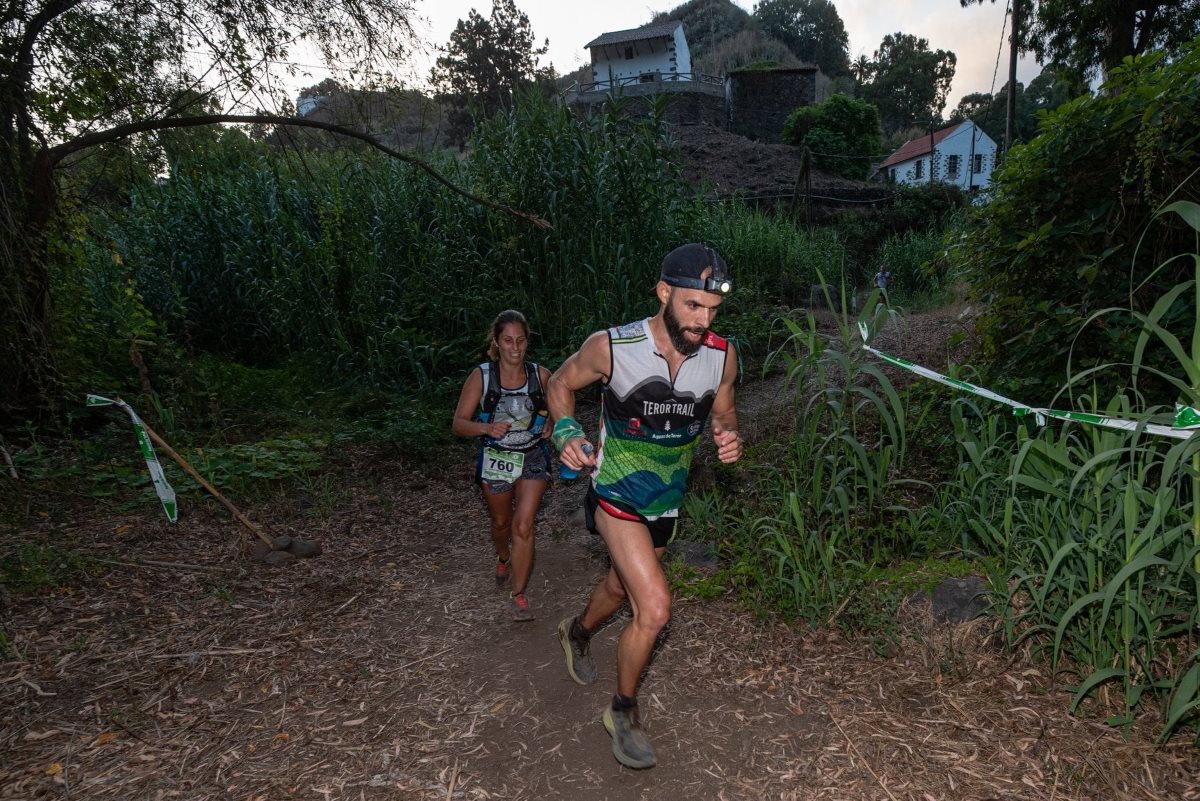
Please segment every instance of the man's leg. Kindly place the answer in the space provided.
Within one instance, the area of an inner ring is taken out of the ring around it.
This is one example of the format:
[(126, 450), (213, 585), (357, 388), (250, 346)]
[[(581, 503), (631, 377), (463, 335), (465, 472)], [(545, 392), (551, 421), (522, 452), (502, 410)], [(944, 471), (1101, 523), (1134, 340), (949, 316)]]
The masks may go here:
[[(658, 635), (669, 621), (671, 596), (668, 584), (659, 560), (663, 549), (655, 549), (645, 523), (614, 518), (601, 508), (596, 511), (597, 528), (607, 545), (613, 565), (604, 582), (597, 587), (580, 623), (590, 631), (619, 608), (621, 600), (628, 598), (633, 614), (632, 621), (621, 634), (618, 646), (618, 693), (629, 698), (635, 698), (642, 671), (648, 662)], [(619, 599), (614, 590), (618, 586), (624, 597)]]
[(662, 551), (654, 547), (649, 530), (641, 521), (622, 520), (598, 508), (595, 517), (596, 525), (608, 547), (613, 565), (610, 577), (606, 577), (600, 610), (612, 597), (609, 579), (614, 575), (631, 606), (634, 620), (623, 630), (618, 644), (617, 691), (610, 707), (604, 710), (601, 721), (613, 739), (612, 753), (618, 761), (629, 767), (641, 769), (656, 765), (655, 749), (641, 727), (636, 695), (641, 674), (649, 660), (657, 637), (670, 618), (670, 591), (659, 561)]

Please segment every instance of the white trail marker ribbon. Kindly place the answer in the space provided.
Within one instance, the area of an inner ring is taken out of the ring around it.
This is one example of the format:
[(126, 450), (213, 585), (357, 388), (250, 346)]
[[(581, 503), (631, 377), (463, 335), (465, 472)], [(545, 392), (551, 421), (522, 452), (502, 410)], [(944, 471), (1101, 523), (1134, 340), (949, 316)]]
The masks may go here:
[(173, 523), (177, 522), (178, 511), (175, 492), (167, 480), (144, 425), (139, 417), (129, 405), (120, 399), (111, 399), (89, 393), (86, 397), (86, 406), (91, 407), (115, 405), (126, 411), (132, 420), (138, 442), (156, 491), (168, 520)]
[(1200, 428), (1200, 412), (1193, 408), (1177, 404), (1175, 418), (1171, 426), (1081, 412), (1056, 410), (1030, 406), (961, 380), (952, 378), (894, 356), (882, 352), (869, 345), (869, 330), (866, 323), (859, 321), (858, 326), (864, 350), (890, 364), (928, 379), (1011, 407), (1015, 416), (1033, 415), (1039, 425), (1044, 426), (1049, 418), (1078, 422), (1121, 430), (1134, 431), (1142, 430), (1153, 435), (1181, 439), (1187, 439)]

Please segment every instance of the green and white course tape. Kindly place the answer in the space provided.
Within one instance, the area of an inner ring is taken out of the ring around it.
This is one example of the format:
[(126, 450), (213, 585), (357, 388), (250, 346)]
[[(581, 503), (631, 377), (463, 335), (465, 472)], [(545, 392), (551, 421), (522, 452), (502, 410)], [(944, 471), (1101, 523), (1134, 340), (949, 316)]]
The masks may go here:
[(903, 359), (882, 352), (869, 345), (869, 330), (866, 323), (859, 321), (858, 326), (864, 349), (886, 362), (925, 378), (995, 402), (1010, 406), (1016, 416), (1033, 415), (1039, 425), (1045, 425), (1048, 418), (1059, 419), (1127, 431), (1144, 431), (1153, 435), (1187, 440), (1200, 426), (1200, 413), (1194, 408), (1177, 404), (1175, 418), (1171, 426), (1080, 412), (1057, 410), (1030, 406), (970, 383), (949, 377)]
[(125, 410), (131, 418), (137, 439), (158, 496), (169, 521), (173, 523), (177, 521), (178, 512), (175, 492), (167, 480), (144, 424), (134, 410), (126, 403), (119, 399), (111, 399), (89, 393), (86, 397), (86, 406), (91, 407), (115, 405)]

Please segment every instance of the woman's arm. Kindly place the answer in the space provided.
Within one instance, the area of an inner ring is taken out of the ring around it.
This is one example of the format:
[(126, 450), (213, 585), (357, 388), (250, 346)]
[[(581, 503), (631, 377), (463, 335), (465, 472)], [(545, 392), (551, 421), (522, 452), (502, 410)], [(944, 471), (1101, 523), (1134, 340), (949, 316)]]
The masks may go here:
[(496, 439), (503, 437), (510, 427), (510, 423), (481, 422), (474, 420), (475, 410), (482, 398), (483, 392), (482, 370), (477, 367), (471, 371), (460, 393), (452, 424), (452, 433), (457, 436), (468, 437), (486, 436)]

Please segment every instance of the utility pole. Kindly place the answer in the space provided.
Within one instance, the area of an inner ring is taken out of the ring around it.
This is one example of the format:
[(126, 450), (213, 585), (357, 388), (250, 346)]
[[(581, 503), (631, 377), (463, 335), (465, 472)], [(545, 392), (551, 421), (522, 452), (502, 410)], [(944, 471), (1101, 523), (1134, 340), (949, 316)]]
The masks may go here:
[(1012, 0), (1012, 20), (1010, 42), (1010, 56), (1006, 110), (1006, 124), (1004, 146), (1005, 154), (1010, 149), (1014, 136), (1016, 97), (1016, 74), (1017, 70), (1019, 34), (1021, 23), (1021, 11), (1023, 0)]
[(936, 153), (935, 150), (935, 141), (934, 137), (935, 133), (935, 122), (931, 120), (929, 128), (930, 161), (929, 180), (930, 185), (934, 184), (935, 160)]
[(975, 147), (978, 135), (978, 129), (973, 120), (968, 120), (968, 123), (971, 127), (971, 142), (969, 160), (967, 165), (968, 183), (968, 194), (972, 193), (974, 188), (974, 175)]

